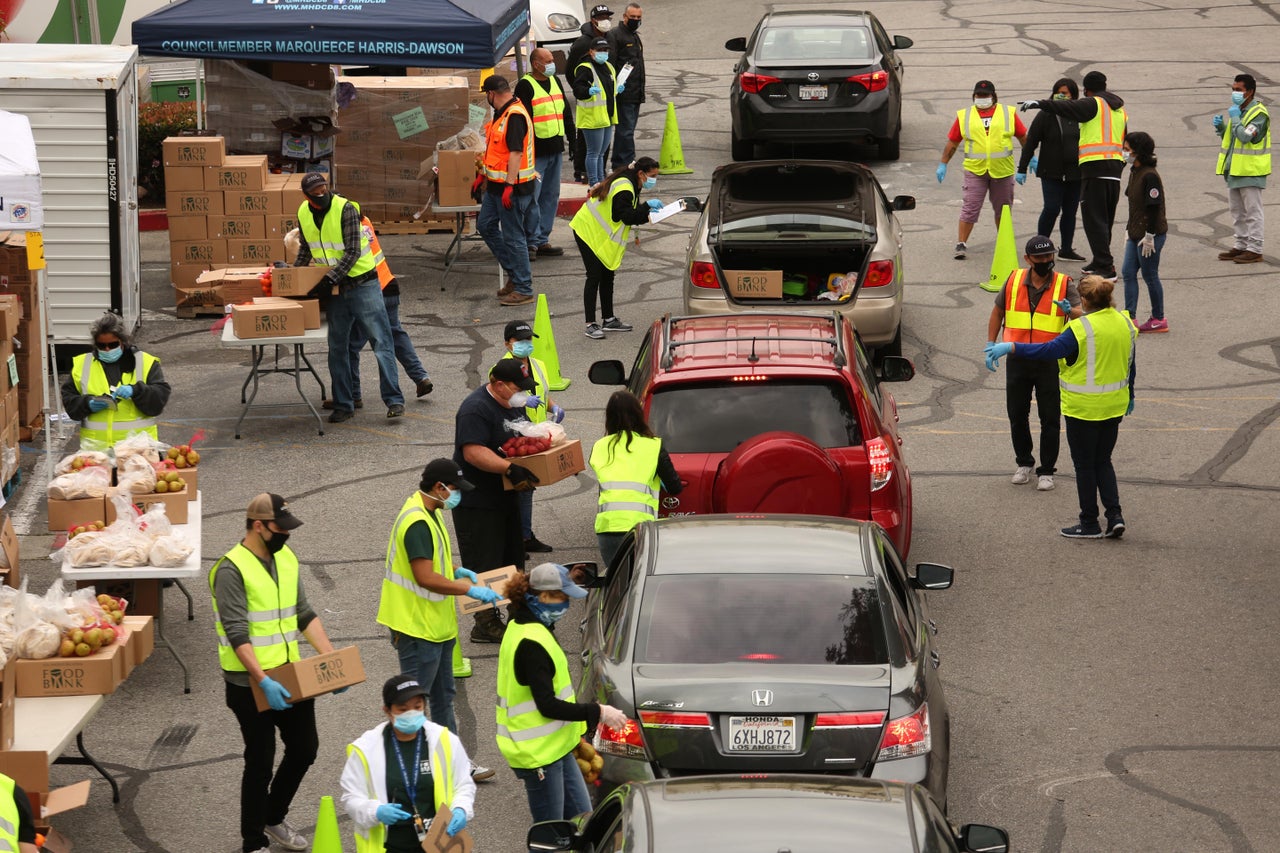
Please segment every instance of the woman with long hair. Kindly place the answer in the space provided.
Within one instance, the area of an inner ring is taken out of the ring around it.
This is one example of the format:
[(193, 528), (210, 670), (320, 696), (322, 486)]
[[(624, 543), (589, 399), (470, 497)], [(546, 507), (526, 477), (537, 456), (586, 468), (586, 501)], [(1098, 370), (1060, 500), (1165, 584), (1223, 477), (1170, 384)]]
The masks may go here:
[[(1041, 110), (1031, 123), (1021, 153), (1016, 178), (1018, 184), (1024, 183), (1029, 169), (1040, 179), (1044, 206), (1039, 217), (1037, 234), (1051, 237), (1055, 224), (1060, 221), (1061, 247), (1058, 258), (1074, 261), (1085, 260), (1072, 248), (1080, 200), (1081, 180), (1078, 159), (1079, 123), (1072, 119)], [(1074, 100), (1079, 98), (1079, 87), (1073, 79), (1063, 77), (1054, 84), (1050, 97), (1055, 100)]]
[(1128, 133), (1123, 144), (1124, 159), (1130, 166), (1129, 180), (1125, 190), (1129, 206), (1126, 247), (1121, 271), (1124, 282), (1125, 309), (1136, 322), (1139, 292), (1137, 278), (1139, 269), (1146, 284), (1151, 304), (1151, 318), (1137, 327), (1140, 333), (1165, 333), (1170, 329), (1164, 312), (1163, 287), (1159, 275), (1159, 262), (1168, 231), (1163, 183), (1156, 169), (1155, 142), (1146, 132), (1136, 131)]

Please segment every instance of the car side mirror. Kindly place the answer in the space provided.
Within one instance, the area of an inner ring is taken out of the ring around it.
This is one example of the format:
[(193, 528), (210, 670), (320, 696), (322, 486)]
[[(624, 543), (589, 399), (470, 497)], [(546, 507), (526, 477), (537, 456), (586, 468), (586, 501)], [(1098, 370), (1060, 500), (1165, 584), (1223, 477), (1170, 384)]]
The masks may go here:
[(619, 360), (604, 360), (595, 362), (589, 367), (588, 376), (590, 383), (600, 385), (626, 385), (626, 372), (623, 363)]
[(881, 360), (880, 369), (880, 380), (884, 382), (903, 382), (911, 380), (915, 376), (914, 366), (909, 359), (899, 356), (886, 356)]
[(579, 562), (566, 565), (572, 581), (579, 586), (588, 589), (606, 586), (606, 581), (600, 575), (599, 565), (595, 562)]
[(913, 196), (899, 195), (892, 200), (892, 209), (895, 211), (903, 211), (914, 210), (916, 206), (915, 200)]
[(746, 37), (736, 37), (725, 42), (725, 48), (730, 51), (739, 52), (746, 52)]
[(972, 853), (1006, 853), (1009, 849), (1009, 841), (1008, 834), (1002, 829), (993, 826), (978, 824), (968, 824), (961, 827), (959, 841), (962, 850)]
[(576, 827), (574, 822), (563, 820), (536, 823), (527, 832), (527, 847), (529, 851), (569, 851), (574, 849), (574, 843), (577, 838)]
[(692, 196), (687, 196), (678, 199), (684, 203), (685, 210), (691, 212), (702, 212), (704, 209), (704, 202), (696, 197)]
[(952, 587), (954, 576), (954, 569), (944, 565), (928, 563), (921, 563), (916, 565), (916, 573), (912, 581), (913, 585), (920, 589), (929, 590), (943, 590)]
[(895, 35), (893, 39), (893, 43), (895, 50), (899, 50), (912, 47), (914, 43), (911, 38), (899, 35)]

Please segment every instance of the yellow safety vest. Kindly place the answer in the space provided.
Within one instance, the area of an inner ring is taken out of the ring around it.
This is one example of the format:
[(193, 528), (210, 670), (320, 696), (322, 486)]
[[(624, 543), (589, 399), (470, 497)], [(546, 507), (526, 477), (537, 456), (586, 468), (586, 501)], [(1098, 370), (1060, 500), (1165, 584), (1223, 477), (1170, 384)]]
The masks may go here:
[(216, 575), (223, 562), (229, 562), (241, 573), (247, 597), (250, 642), (259, 666), (265, 671), (299, 659), (297, 611), (298, 595), (298, 562), (295, 554), (286, 546), (274, 555), (276, 578), (274, 582), (261, 560), (242, 544), (238, 544), (214, 564), (208, 575), (219, 645), (219, 660), (223, 671), (244, 672), (246, 668), (229, 642), (219, 615), (214, 591)]
[[(616, 89), (615, 74), (609, 63), (596, 63), (588, 59), (577, 66), (574, 71), (575, 77), (578, 70), (586, 66), (592, 71), (593, 84), (600, 89), (600, 93), (585, 100), (578, 99), (575, 112), (575, 123), (578, 130), (606, 128), (617, 124), (616, 99), (610, 112), (608, 94), (604, 86)], [(603, 81), (599, 72), (600, 67), (607, 71), (607, 81)]]
[(607, 198), (602, 202), (591, 196), (572, 218), (570, 227), (587, 245), (607, 269), (616, 270), (620, 266), (632, 226), (612, 220), (612, 213), (614, 196), (621, 192), (635, 193), (635, 189), (629, 178), (620, 175), (610, 186)]
[[(93, 449), (112, 446), (130, 433), (144, 432), (153, 439), (158, 439), (157, 420), (144, 414), (131, 399), (116, 400), (116, 408), (91, 413), (81, 422), (80, 433), (82, 447)], [(72, 376), (79, 393), (83, 395), (109, 395), (110, 387), (103, 366), (92, 353), (77, 355), (73, 360)], [(158, 359), (146, 352), (135, 352), (135, 371), (121, 375), (120, 384), (133, 384), (139, 381), (145, 381), (153, 365), (159, 363)]]
[[(531, 100), (531, 114), (535, 137), (543, 139), (563, 136), (565, 132), (563, 120), (564, 100), (563, 94), (555, 77), (549, 77), (546, 83), (537, 80), (532, 73), (524, 75), (521, 79), (529, 81), (533, 89), (534, 96)], [(539, 88), (544, 89), (546, 93), (539, 95)]]
[(1100, 421), (1123, 416), (1127, 409), (1130, 397), (1129, 380), (1138, 332), (1131, 319), (1112, 307), (1071, 320), (1066, 327), (1075, 334), (1079, 352), (1074, 363), (1068, 366), (1063, 359), (1059, 364), (1062, 413), (1080, 420)]
[(1097, 107), (1097, 113), (1094, 118), (1080, 124), (1078, 154), (1078, 163), (1083, 164), (1090, 161), (1103, 160), (1123, 161), (1122, 148), (1127, 126), (1127, 116), (1123, 108), (1114, 111), (1103, 98), (1095, 96)]
[[(599, 482), (598, 509), (594, 529), (598, 533), (629, 531), (639, 523), (657, 518), (659, 492), (661, 483), (656, 471), (662, 440), (633, 434), (621, 433), (607, 436), (594, 443), (590, 457), (590, 464)], [(630, 451), (625, 445), (630, 437)]]
[[(346, 205), (354, 204), (359, 215), (359, 205), (335, 194), (330, 208), (322, 220), (322, 227), (317, 229), (309, 202), (303, 201), (297, 213), (297, 224), (311, 251), (313, 265), (334, 266), (340, 261), (345, 253), (341, 224), (342, 212)], [(377, 260), (369, 242), (369, 236), (361, 227), (360, 232), (360, 255), (348, 274), (349, 278), (358, 278), (377, 268)]]
[[(432, 751), (429, 759), (433, 781), (433, 797), (436, 807), (437, 817), (441, 816), (442, 807), (446, 804), (453, 804), (455, 797), (455, 787), (452, 772), (452, 734), (446, 729), (440, 732), (437, 748)], [(357, 825), (354, 830), (356, 845), (356, 853), (384, 853), (386, 826), (378, 821), (366, 832), (362, 832)], [(368, 792), (372, 793), (375, 789), (370, 771), (368, 759), (355, 743), (350, 743), (345, 750), (348, 758), (353, 754), (358, 756), (363, 766)]]
[(458, 629), (455, 596), (435, 593), (420, 585), (414, 576), (404, 543), (404, 538), (410, 526), (417, 521), (425, 521), (430, 531), (433, 545), (432, 562), (435, 570), (447, 579), (454, 580), (454, 569), (448, 535), (439, 511), (426, 510), (422, 491), (415, 491), (404, 503), (393, 527), (387, 551), (377, 622), (397, 632), (432, 642), (442, 643), (457, 637)]
[(16, 785), (13, 779), (0, 773), (0, 853), (17, 853), (18, 849), (19, 823), (20, 817), (18, 809), (14, 799)]
[(1007, 284), (1003, 341), (1019, 343), (1045, 343), (1058, 336), (1065, 327), (1066, 317), (1056, 302), (1066, 297), (1068, 277), (1061, 273), (1054, 273), (1051, 284), (1032, 311), (1026, 281), (1031, 272), (1022, 267), (1010, 274)]
[(508, 623), (500, 647), (497, 678), (496, 739), (502, 754), (513, 769), (533, 769), (547, 766), (557, 761), (573, 750), (586, 731), (586, 723), (582, 721), (551, 720), (538, 711), (531, 689), (517, 681), (514, 669), (515, 652), (521, 641), (527, 639), (539, 644), (548, 652), (555, 667), (553, 689), (557, 698), (572, 703), (576, 701), (565, 654), (547, 628), (540, 623), (521, 623), (513, 621)]
[(1229, 117), (1223, 130), (1221, 148), (1216, 168), (1216, 174), (1223, 175), (1227, 158), (1230, 152), (1230, 175), (1239, 177), (1254, 176), (1265, 176), (1271, 174), (1271, 131), (1269, 119), (1269, 113), (1263, 104), (1255, 99), (1241, 119), (1239, 126), (1243, 127), (1252, 123), (1259, 115), (1268, 116), (1267, 132), (1264, 137), (1245, 144), (1235, 137), (1233, 125)]
[[(549, 387), (546, 376), (545, 367), (541, 360), (530, 356), (528, 359), (532, 374), (535, 379), (535, 389), (531, 393), (542, 401), (542, 405), (535, 407), (525, 407), (526, 417), (533, 423), (539, 423), (547, 420), (547, 399)], [(517, 358), (512, 352), (508, 351), (502, 358)]]
[(997, 105), (990, 119), (990, 126), (984, 130), (978, 108), (974, 105), (957, 111), (957, 120), (960, 125), (964, 147), (964, 169), (976, 175), (988, 175), (992, 178), (1003, 178), (1013, 175), (1015, 171), (1012, 140), (1016, 126), (1016, 121), (1013, 106)]

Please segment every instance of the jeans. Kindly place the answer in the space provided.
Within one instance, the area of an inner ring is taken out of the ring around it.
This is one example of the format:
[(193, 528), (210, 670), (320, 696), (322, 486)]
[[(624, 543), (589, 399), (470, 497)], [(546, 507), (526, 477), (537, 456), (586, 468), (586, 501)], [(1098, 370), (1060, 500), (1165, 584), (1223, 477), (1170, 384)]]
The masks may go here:
[(597, 533), (597, 540), (602, 560), (601, 568), (607, 571), (621, 546), (627, 533), (621, 532)]
[(1142, 257), (1140, 242), (1127, 238), (1122, 270), (1124, 289), (1125, 309), (1136, 321), (1139, 292), (1137, 277), (1140, 270), (1147, 287), (1151, 305), (1151, 316), (1156, 319), (1164, 319), (1163, 287), (1159, 277), (1159, 264), (1162, 248), (1166, 240), (1167, 234), (1159, 234), (1154, 237), (1155, 252), (1149, 257)]
[(1035, 467), (1034, 448), (1030, 426), (1031, 399), (1034, 392), (1040, 426), (1040, 447), (1041, 463), (1035, 470), (1035, 474), (1053, 476), (1060, 447), (1060, 401), (1059, 372), (1056, 362), (1034, 360), (1010, 356), (1007, 361), (1006, 374), (1006, 405), (1017, 467)]
[[(258, 711), (250, 688), (227, 682), (224, 701), (237, 718), (244, 744), (244, 764), (240, 793), (240, 826), (243, 849), (246, 853), (268, 847), (269, 841), (263, 830), (265, 826), (278, 824), (286, 818), (292, 801), (307, 771), (317, 757), (319, 742), (315, 719), (314, 700), (301, 700), (284, 711)], [(277, 729), (284, 746), (284, 755), (273, 776)]]
[(338, 295), (332, 297), (328, 304), (328, 363), (333, 391), (334, 411), (354, 411), (354, 399), (350, 345), (352, 328), (357, 326), (372, 344), (379, 367), (381, 397), (387, 405), (403, 405), (404, 398), (399, 388), (390, 322), (376, 276), (359, 284), (342, 286)]
[(454, 711), (454, 700), (456, 692), (452, 663), (453, 648), (457, 638), (442, 642), (435, 642), (415, 637), (392, 630), (390, 634), (391, 642), (398, 655), (400, 672), (413, 675), (427, 692), (431, 721), (448, 729), (456, 735), (458, 731)]
[(1040, 178), (1044, 205), (1038, 221), (1038, 235), (1051, 237), (1055, 222), (1061, 217), (1061, 238), (1060, 249), (1075, 249), (1073, 244), (1078, 209), (1080, 201), (1081, 185), (1080, 180), (1068, 180), (1052, 178)]
[(1111, 459), (1118, 435), (1118, 429), (1123, 417), (1117, 417), (1101, 421), (1088, 421), (1067, 416), (1065, 420), (1067, 438), (1075, 472), (1080, 513), (1079, 518), (1082, 526), (1091, 530), (1099, 526), (1098, 499), (1100, 495), (1108, 522), (1112, 523), (1122, 518), (1117, 481)]
[(641, 104), (637, 102), (624, 102), (618, 101), (616, 106), (618, 119), (614, 135), (612, 157), (612, 168), (616, 169), (626, 165), (636, 159), (634, 135), (638, 120)]
[(1110, 247), (1115, 214), (1120, 194), (1120, 182), (1118, 178), (1095, 177), (1082, 179), (1081, 219), (1092, 257), (1089, 266), (1101, 272), (1106, 272), (1115, 268), (1114, 260)]
[(1234, 248), (1255, 252), (1261, 254), (1263, 250), (1264, 218), (1261, 188), (1257, 187), (1228, 188), (1229, 210), (1233, 220)]
[[(513, 769), (515, 774), (524, 783), (533, 822), (568, 819), (591, 810), (590, 798), (583, 775), (577, 764), (574, 754), (571, 750), (562, 758), (539, 769)], [(542, 778), (538, 778), (541, 770)]]
[(563, 156), (562, 151), (549, 155), (536, 156), (535, 161), (536, 169), (539, 175), (535, 195), (537, 200), (536, 209), (538, 217), (528, 248), (535, 249), (549, 243), (550, 234), (554, 226), (560, 196)]
[[(415, 384), (429, 375), (420, 360), (408, 333), (401, 327), (399, 316), (400, 294), (388, 294), (383, 290), (383, 299), (392, 336), (395, 358), (404, 368), (410, 379)], [(359, 327), (353, 327), (350, 333), (351, 388), (353, 400), (362, 400), (359, 364), (359, 352), (368, 342)], [(384, 400), (387, 406), (392, 405)]]
[(598, 294), (603, 319), (613, 318), (613, 297), (615, 270), (608, 269), (580, 237), (575, 232), (575, 240), (583, 261), (586, 272), (583, 300), (586, 324), (596, 323), (596, 307)]
[(503, 205), (500, 193), (490, 192), (486, 189), (482, 198), (481, 209), (477, 217), (477, 230), (504, 270), (508, 271), (514, 290), (522, 295), (532, 295), (532, 278), (528, 252), (529, 242), (537, 227), (537, 211), (534, 194), (513, 193), (512, 206), (509, 210)]
[(532, 527), (533, 496), (535, 489), (531, 489), (519, 492), (520, 513), (522, 533), (525, 540), (533, 538)]
[(613, 126), (603, 128), (583, 129), (587, 150), (585, 164), (589, 186), (593, 186), (603, 180), (606, 174), (605, 165), (605, 155), (610, 145), (613, 133)]

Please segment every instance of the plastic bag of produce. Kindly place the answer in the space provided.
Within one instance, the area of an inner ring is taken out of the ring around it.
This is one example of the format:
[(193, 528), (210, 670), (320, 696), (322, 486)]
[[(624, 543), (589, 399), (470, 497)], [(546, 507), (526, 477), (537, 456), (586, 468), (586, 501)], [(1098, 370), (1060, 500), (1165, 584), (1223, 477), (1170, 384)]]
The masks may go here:
[(55, 477), (48, 485), (48, 498), (60, 500), (73, 500), (87, 498), (103, 498), (110, 487), (111, 473), (109, 469), (101, 466), (92, 466)]
[[(15, 626), (14, 653), (18, 658), (35, 660), (49, 658), (57, 655), (61, 641), (61, 632), (60, 627), (41, 617), (47, 615), (43, 599), (24, 593), (15, 603)], [(26, 592), (26, 581), (23, 581), (23, 592)]]
[(116, 443), (114, 449), (117, 467), (123, 468), (129, 456), (141, 456), (149, 463), (159, 462), (165, 455), (169, 446), (152, 438), (146, 432), (137, 432)]
[(500, 447), (507, 457), (528, 455), (545, 451), (558, 444), (563, 443), (566, 439), (565, 430), (559, 425), (548, 421), (533, 423), (526, 420), (505, 422), (505, 428), (515, 434)]
[(175, 568), (184, 564), (195, 548), (182, 533), (171, 533), (153, 540), (149, 558), (150, 565), (165, 568)]
[(107, 453), (89, 450), (80, 450), (79, 452), (63, 457), (55, 467), (55, 475), (66, 474), (81, 470), (87, 467), (98, 466), (108, 468), (112, 467), (112, 460)]

